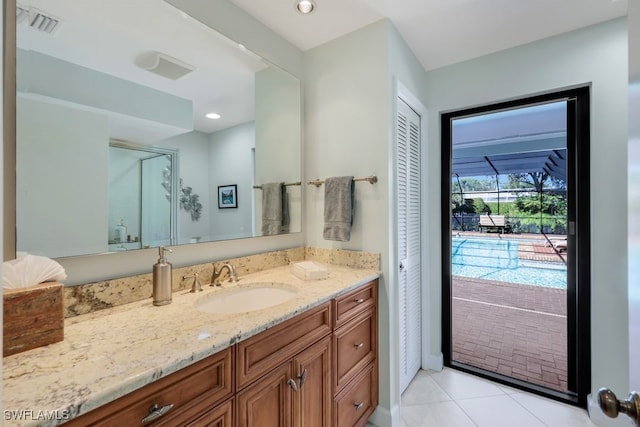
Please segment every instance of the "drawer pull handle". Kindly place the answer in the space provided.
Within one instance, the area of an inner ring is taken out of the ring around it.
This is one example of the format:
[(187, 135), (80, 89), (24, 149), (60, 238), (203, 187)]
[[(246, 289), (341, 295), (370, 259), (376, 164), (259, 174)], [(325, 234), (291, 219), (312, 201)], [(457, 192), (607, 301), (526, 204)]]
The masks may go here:
[(364, 299), (360, 298), (361, 299), (355, 298), (354, 297), (353, 302), (359, 304), (364, 302)]
[(297, 392), (298, 390), (298, 388), (295, 381), (294, 380), (290, 378), (291, 379), (288, 379), (287, 383), (293, 390), (293, 391)]
[(354, 344), (355, 349), (358, 350), (364, 346), (364, 343), (360, 343), (358, 344)]
[(169, 404), (164, 406), (160, 408), (158, 404), (153, 404), (149, 409), (149, 414), (142, 419), (142, 423), (147, 423), (155, 420), (161, 417), (174, 407), (174, 404)]
[(307, 372), (306, 368), (304, 368), (302, 373), (298, 376), (298, 378), (300, 381), (300, 387), (301, 389), (304, 385), (306, 381), (307, 376)]
[(354, 406), (356, 411), (358, 411), (364, 406), (364, 402), (358, 402), (360, 403), (354, 402)]

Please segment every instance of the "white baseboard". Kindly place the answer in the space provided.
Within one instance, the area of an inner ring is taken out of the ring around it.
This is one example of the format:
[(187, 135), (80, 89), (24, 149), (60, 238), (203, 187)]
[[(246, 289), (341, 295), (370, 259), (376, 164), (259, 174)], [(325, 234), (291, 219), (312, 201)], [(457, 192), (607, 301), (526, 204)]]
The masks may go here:
[(442, 352), (434, 355), (427, 355), (423, 360), (423, 364), (422, 369), (428, 369), (438, 371), (442, 371), (444, 365)]
[(391, 410), (380, 406), (378, 406), (371, 417), (368, 421), (378, 427), (396, 427), (400, 426), (401, 417), (400, 414), (400, 409), (399, 405), (395, 405)]

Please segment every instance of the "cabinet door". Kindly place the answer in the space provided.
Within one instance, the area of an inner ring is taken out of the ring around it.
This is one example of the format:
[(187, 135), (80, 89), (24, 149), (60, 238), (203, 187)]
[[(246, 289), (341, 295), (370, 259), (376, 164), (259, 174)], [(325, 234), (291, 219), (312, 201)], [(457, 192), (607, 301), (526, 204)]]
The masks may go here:
[[(196, 417), (191, 421), (182, 425), (185, 427), (233, 427), (233, 407), (232, 400), (228, 400), (228, 401), (201, 415)], [(175, 423), (174, 426), (179, 424)]]
[(237, 406), (238, 426), (247, 427), (292, 427), (292, 399), (293, 387), (297, 388), (297, 382), (293, 376), (291, 362), (281, 365), (245, 389), (237, 395)]
[(293, 361), (294, 371), (298, 385), (298, 391), (293, 393), (293, 421), (295, 427), (331, 427), (332, 398), (331, 385), (331, 337), (326, 337), (297, 355)]

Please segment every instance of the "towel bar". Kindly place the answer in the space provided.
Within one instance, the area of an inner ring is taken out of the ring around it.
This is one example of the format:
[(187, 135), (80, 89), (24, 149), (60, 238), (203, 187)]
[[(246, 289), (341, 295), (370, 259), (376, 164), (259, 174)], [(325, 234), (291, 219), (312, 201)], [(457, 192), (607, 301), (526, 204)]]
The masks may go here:
[[(299, 180), (298, 182), (284, 183), (282, 184), (285, 186), (300, 186), (301, 184), (301, 182)], [(252, 187), (255, 189), (262, 189), (262, 185), (256, 185)]]
[[(363, 177), (353, 178), (353, 181), (367, 181), (371, 184), (377, 183), (378, 179), (376, 175), (370, 175), (372, 176)], [(316, 187), (320, 187), (324, 182), (324, 180), (323, 180), (315, 179), (317, 180), (312, 180), (307, 182), (308, 185), (315, 185)]]

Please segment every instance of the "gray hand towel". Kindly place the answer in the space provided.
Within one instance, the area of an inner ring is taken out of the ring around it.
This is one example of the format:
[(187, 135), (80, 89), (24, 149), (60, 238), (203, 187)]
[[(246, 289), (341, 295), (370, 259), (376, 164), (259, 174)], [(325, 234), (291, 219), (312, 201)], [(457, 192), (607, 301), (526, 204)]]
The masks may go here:
[(323, 235), (324, 239), (338, 241), (349, 241), (353, 219), (354, 197), (354, 185), (353, 176), (345, 176), (341, 177), (326, 178), (325, 183), (324, 230)]
[(289, 233), (290, 223), (289, 199), (287, 191), (287, 187), (284, 185), (281, 186), (282, 192), (282, 222), (281, 233)]
[(266, 183), (262, 185), (262, 234), (266, 236), (280, 234), (282, 226), (283, 218), (282, 183)]

